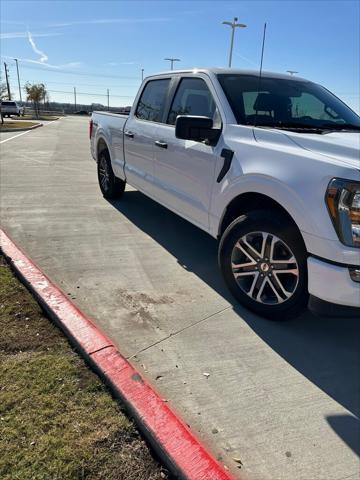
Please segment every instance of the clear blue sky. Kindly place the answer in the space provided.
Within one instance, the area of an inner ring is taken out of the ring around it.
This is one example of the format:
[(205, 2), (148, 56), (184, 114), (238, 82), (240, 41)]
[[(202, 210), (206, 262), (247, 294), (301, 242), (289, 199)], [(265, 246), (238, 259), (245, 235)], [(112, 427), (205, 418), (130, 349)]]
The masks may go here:
[[(22, 83), (40, 81), (46, 84), (52, 100), (73, 102), (73, 95), (57, 91), (72, 92), (74, 86), (78, 89), (78, 103), (106, 102), (106, 88), (110, 89), (110, 105), (115, 106), (131, 104), (141, 78), (141, 68), (145, 69), (145, 75), (169, 69), (164, 57), (179, 57), (181, 61), (178, 65), (182, 68), (205, 66), (227, 66), (230, 29), (220, 23), (224, 20), (230, 20), (235, 16), (249, 27), (236, 30), (233, 67), (251, 69), (259, 67), (263, 24), (267, 21), (267, 35), (264, 62), (264, 70), (283, 72), (289, 69), (298, 70), (302, 76), (323, 84), (339, 96), (359, 113), (359, 49), (360, 41), (359, 25), (360, 9), (358, 0), (324, 1), (179, 1), (171, 0), (138, 2), (134, 1), (1, 1), (1, 60), (8, 62), (12, 85), (17, 85), (14, 57), (18, 58)], [(92, 93), (97, 95), (83, 95), (79, 92)]]

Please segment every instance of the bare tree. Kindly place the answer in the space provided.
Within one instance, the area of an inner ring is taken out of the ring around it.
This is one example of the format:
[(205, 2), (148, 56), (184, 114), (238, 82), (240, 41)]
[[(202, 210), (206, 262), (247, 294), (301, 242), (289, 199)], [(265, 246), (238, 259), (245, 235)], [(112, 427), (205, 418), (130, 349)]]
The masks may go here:
[(33, 102), (36, 118), (39, 118), (40, 109), (40, 105), (41, 101), (44, 101), (48, 96), (48, 94), (45, 85), (41, 83), (39, 84), (30, 84), (29, 82), (25, 84), (25, 89), (27, 96), (27, 100)]

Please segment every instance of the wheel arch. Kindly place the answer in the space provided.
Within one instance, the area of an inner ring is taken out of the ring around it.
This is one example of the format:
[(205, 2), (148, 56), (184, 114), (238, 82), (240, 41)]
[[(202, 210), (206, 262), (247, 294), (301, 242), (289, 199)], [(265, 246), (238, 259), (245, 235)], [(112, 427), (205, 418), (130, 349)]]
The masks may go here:
[(218, 238), (221, 238), (222, 235), (231, 222), (241, 215), (254, 210), (268, 210), (275, 211), (282, 214), (297, 230), (303, 242), (305, 248), (305, 243), (300, 230), (292, 215), (277, 201), (267, 195), (256, 192), (247, 192), (239, 195), (232, 199), (225, 209), (219, 225)]
[(96, 157), (97, 163), (101, 152), (102, 152), (106, 150), (106, 152), (107, 150), (111, 159), (111, 157), (110, 149), (104, 137), (103, 136), (99, 136), (96, 142)]

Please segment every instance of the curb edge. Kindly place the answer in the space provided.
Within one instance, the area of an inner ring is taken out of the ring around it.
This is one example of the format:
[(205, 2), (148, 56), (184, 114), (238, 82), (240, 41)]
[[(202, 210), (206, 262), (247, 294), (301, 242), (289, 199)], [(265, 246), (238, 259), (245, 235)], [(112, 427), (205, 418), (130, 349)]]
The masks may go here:
[(233, 476), (213, 457), (185, 423), (130, 363), (124, 358), (110, 339), (77, 307), (68, 298), (16, 245), (0, 227), (1, 244), (0, 248), (22, 282), (32, 293), (51, 319), (58, 325), (73, 344), (109, 386), (115, 395), (123, 402), (143, 434), (171, 472), (179, 478), (190, 480), (234, 480)]

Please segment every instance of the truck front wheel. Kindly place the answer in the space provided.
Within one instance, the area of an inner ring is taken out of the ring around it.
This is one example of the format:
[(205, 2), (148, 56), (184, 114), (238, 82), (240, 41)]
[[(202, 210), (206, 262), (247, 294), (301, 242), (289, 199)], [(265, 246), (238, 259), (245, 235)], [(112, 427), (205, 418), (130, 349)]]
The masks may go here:
[(109, 154), (107, 150), (103, 150), (99, 155), (97, 170), (98, 174), (98, 180), (100, 188), (104, 198), (109, 199), (115, 199), (121, 197), (125, 189), (126, 182), (120, 179), (115, 177), (111, 164), (110, 158)]
[(251, 212), (236, 219), (226, 229), (221, 239), (219, 247), (219, 263), (225, 280), (230, 290), (237, 300), (247, 308), (264, 317), (274, 320), (285, 320), (298, 316), (306, 307), (308, 302), (307, 279), (307, 257), (305, 247), (300, 233), (287, 217), (275, 211), (258, 210)]

